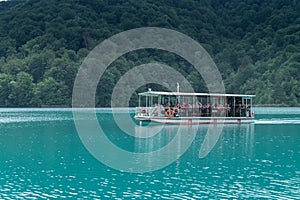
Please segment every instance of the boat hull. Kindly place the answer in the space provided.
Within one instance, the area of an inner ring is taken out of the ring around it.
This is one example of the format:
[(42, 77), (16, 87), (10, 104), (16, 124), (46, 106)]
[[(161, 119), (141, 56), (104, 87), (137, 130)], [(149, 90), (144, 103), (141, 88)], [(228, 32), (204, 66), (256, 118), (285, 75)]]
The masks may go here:
[(136, 116), (135, 119), (141, 122), (153, 122), (163, 124), (173, 124), (182, 125), (187, 124), (185, 125), (200, 124), (247, 124), (252, 123), (254, 122), (254, 118), (250, 117), (197, 117), (175, 117), (171, 118), (163, 117), (158, 117), (140, 116)]

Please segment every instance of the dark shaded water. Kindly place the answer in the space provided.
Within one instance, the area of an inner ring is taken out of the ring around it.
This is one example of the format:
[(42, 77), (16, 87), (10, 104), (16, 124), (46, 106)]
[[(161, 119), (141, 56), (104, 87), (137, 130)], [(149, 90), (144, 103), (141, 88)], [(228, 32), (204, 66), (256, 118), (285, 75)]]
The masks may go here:
[[(192, 143), (180, 158), (163, 168), (155, 171), (143, 173), (127, 173), (108, 167), (93, 157), (86, 149), (76, 131), (71, 110), (65, 109), (2, 109), (0, 113), (0, 144), (1, 150), (0, 165), (0, 199), (29, 198), (33, 199), (48, 198), (106, 198), (122, 199), (126, 198), (157, 199), (183, 199), (212, 198), (216, 199), (227, 198), (262, 198), (285, 199), (300, 199), (300, 108), (256, 108), (256, 124), (244, 125), (225, 125), (219, 138), (206, 157), (199, 158), (199, 152), (207, 134), (207, 125), (200, 126)], [(107, 134), (108, 138), (118, 146), (128, 151), (142, 153), (156, 151), (172, 141), (179, 129), (175, 126), (165, 126), (153, 137), (137, 139), (122, 132), (113, 121), (112, 114), (107, 110), (97, 110), (97, 116)], [(137, 135), (139, 128), (133, 128), (133, 130)], [(170, 155), (175, 150), (171, 148)]]

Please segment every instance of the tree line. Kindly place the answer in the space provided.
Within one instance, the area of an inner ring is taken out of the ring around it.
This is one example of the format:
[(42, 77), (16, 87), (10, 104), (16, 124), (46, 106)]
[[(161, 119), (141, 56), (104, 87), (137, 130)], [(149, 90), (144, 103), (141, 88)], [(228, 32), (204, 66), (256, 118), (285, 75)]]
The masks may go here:
[[(119, 0), (115, 1), (107, 0), (29, 0), (27, 1), (16, 1), (0, 2), (0, 106), (9, 107), (71, 106), (73, 83), (79, 67), (87, 55), (94, 47), (105, 39), (117, 33), (134, 28), (154, 26), (173, 29), (188, 35), (200, 43), (212, 57), (221, 72), (227, 93), (237, 93), (256, 94), (255, 104), (262, 105), (300, 106), (300, 82), (299, 78), (300, 70), (300, 2), (293, 0), (248, 0), (244, 1), (232, 0), (228, 1), (216, 0), (186, 0), (182, 1), (170, 0), (165, 1), (161, 0)], [(203, 80), (190, 64), (178, 56), (166, 52), (147, 50), (139, 50), (125, 55), (114, 62), (105, 73), (98, 86), (96, 98), (96, 106), (109, 106), (112, 89), (121, 76), (134, 66), (155, 61), (164, 63), (173, 67), (185, 76), (193, 86), (195, 91), (206, 92), (206, 87)], [(131, 104), (135, 104), (134, 97)], [(139, 89), (144, 90), (147, 86)]]

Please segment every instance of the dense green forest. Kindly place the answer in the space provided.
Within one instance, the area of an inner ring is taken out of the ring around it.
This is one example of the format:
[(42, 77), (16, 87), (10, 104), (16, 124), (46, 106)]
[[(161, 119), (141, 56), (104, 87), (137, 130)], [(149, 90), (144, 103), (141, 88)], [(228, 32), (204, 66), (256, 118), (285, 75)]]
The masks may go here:
[[(188, 0), (39, 0), (27, 0), (25, 1), (16, 1), (0, 2), (0, 107), (11, 107), (71, 106), (72, 90), (73, 84), (77, 71), (83, 60), (94, 47), (105, 39), (117, 33), (134, 28), (151, 26), (168, 28), (179, 31), (188, 35), (203, 45), (215, 61), (222, 75), (227, 93), (239, 93), (256, 94), (255, 104), (264, 105), (300, 106), (300, 1), (296, 0)], [(97, 106), (109, 106), (111, 90), (120, 77), (129, 69), (139, 64), (155, 61), (163, 62), (175, 68), (186, 76), (197, 92), (205, 92), (205, 86), (201, 78), (185, 60), (166, 52), (141, 50), (130, 53), (115, 61), (106, 72), (99, 84), (96, 97)]]

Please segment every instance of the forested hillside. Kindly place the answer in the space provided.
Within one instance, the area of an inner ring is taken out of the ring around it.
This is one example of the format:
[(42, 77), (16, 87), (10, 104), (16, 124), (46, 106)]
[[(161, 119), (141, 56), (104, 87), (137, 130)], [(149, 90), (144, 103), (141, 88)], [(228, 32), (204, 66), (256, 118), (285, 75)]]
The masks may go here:
[[(72, 87), (78, 68), (87, 54), (98, 44), (105, 39), (117, 33), (134, 28), (153, 26), (173, 29), (188, 35), (203, 45), (213, 58), (221, 73), (228, 93), (239, 93), (256, 94), (255, 103), (269, 105), (300, 106), (300, 0), (227, 0), (183, 0), (179, 1), (175, 0), (27, 0), (25, 1), (0, 2), (0, 106), (9, 107), (71, 106)], [(139, 64), (154, 61), (163, 62), (175, 68), (187, 77), (196, 91), (205, 92), (205, 86), (201, 78), (186, 61), (169, 53), (145, 50), (133, 52), (117, 60), (109, 69), (99, 84), (96, 101), (98, 106), (109, 106), (111, 89), (118, 80), (128, 69)]]

